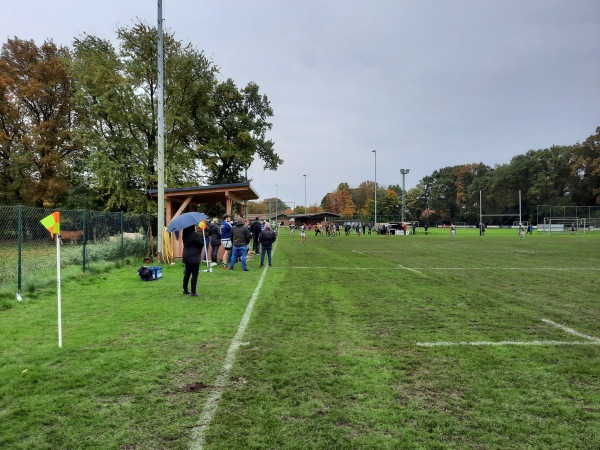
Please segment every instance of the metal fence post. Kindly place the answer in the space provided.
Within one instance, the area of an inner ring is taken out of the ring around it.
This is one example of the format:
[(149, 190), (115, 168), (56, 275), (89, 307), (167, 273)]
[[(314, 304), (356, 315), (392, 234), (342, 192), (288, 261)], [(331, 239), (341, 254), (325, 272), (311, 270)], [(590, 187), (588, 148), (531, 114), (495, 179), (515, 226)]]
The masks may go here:
[(18, 282), (18, 291), (22, 290), (22, 253), (23, 231), (23, 205), (18, 205), (18, 268), (17, 272)]
[(121, 260), (124, 260), (124, 215), (123, 211), (120, 211), (120, 219), (121, 239)]
[(83, 272), (87, 271), (86, 270), (86, 262), (87, 264), (86, 258), (87, 228), (86, 226), (87, 222), (87, 210), (83, 208), (82, 213), (82, 247), (82, 258)]

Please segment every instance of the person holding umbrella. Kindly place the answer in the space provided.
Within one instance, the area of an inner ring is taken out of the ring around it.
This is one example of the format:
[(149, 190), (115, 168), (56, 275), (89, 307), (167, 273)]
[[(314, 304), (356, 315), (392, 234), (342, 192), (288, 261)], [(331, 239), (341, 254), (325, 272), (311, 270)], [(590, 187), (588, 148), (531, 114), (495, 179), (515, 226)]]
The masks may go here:
[[(202, 252), (204, 245), (204, 239), (196, 232), (197, 225), (184, 228), (182, 233), (183, 247), (182, 260), (185, 265), (185, 269), (183, 281), (183, 294), (195, 297), (201, 295), (197, 293), (197, 282), (202, 256)], [(191, 279), (191, 291), (188, 291), (188, 285)]]

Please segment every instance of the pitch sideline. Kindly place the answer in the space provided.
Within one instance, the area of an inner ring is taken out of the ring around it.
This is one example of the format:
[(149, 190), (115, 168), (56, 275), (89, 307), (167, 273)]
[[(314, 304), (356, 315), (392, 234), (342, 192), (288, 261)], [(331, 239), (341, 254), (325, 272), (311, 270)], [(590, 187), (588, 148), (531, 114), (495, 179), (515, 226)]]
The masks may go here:
[[(223, 366), (216, 379), (214, 385), (218, 388), (224, 388), (229, 380), (230, 373), (236, 358), (239, 348), (247, 343), (242, 341), (246, 329), (256, 300), (257, 299), (268, 270), (268, 266), (265, 266), (258, 283), (250, 299), (237, 331), (230, 345), (225, 358)], [(216, 413), (222, 394), (222, 389), (215, 389), (207, 400), (202, 411), (199, 422), (192, 430), (192, 440), (190, 445), (190, 449), (195, 450), (202, 450), (204, 445), (208, 429)], [(277, 243), (276, 240), (273, 250), (274, 254)]]

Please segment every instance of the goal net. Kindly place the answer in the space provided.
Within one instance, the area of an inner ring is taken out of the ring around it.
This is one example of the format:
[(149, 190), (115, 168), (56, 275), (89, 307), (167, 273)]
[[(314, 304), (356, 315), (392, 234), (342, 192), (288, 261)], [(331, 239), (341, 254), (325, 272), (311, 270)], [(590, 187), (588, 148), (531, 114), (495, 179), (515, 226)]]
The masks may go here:
[(562, 217), (560, 218), (544, 217), (544, 224), (538, 224), (538, 232), (558, 233), (573, 232), (572, 233), (589, 231), (589, 224), (586, 222), (590, 219), (573, 217)]

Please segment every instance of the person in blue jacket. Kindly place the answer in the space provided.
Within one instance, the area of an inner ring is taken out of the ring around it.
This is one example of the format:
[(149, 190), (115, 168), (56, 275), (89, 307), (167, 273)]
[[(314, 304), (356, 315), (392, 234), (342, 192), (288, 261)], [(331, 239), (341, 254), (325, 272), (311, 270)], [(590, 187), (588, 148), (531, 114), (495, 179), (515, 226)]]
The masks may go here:
[(223, 245), (224, 251), (222, 263), (222, 267), (226, 269), (228, 268), (229, 258), (231, 252), (230, 251), (232, 248), (231, 234), (232, 228), (231, 221), (231, 217), (229, 214), (225, 214), (221, 223), (221, 244)]

